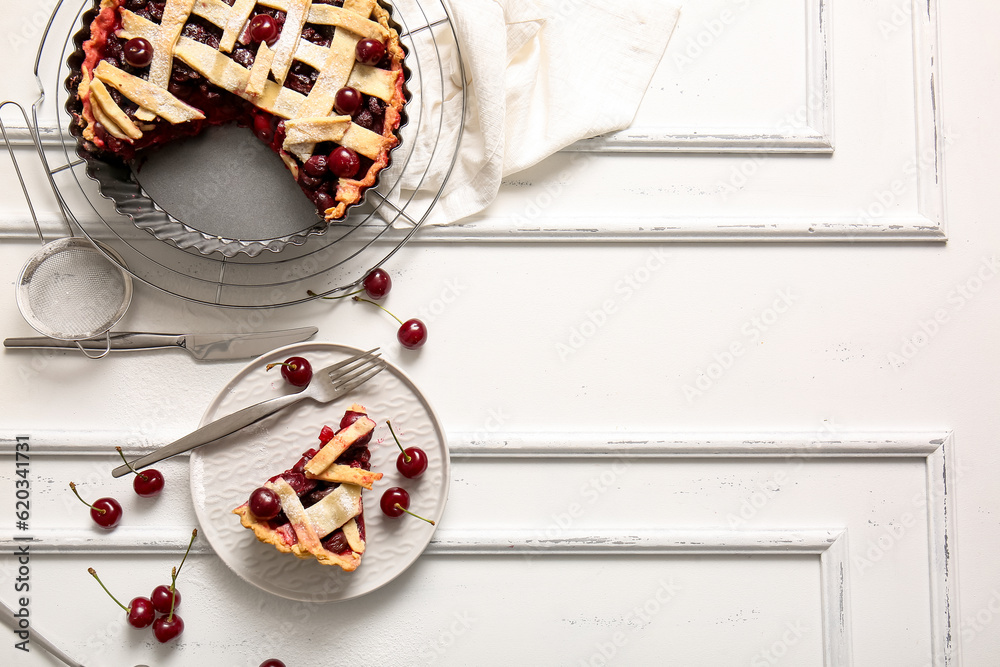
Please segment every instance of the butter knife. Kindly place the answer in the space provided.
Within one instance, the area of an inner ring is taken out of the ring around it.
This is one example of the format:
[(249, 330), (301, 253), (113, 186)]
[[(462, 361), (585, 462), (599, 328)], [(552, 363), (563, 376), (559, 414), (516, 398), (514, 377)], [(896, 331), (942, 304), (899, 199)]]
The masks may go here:
[[(113, 332), (109, 334), (111, 351), (166, 349), (180, 348), (186, 351), (199, 360), (219, 360), (253, 358), (278, 347), (309, 339), (319, 331), (316, 327), (303, 327), (288, 330), (246, 333), (204, 333), (170, 334), (135, 332)], [(62, 349), (77, 348), (77, 341), (66, 341), (43, 337), (9, 338), (4, 340), (4, 347), (11, 348)], [(103, 350), (108, 346), (108, 341), (103, 337), (78, 342), (84, 349)]]

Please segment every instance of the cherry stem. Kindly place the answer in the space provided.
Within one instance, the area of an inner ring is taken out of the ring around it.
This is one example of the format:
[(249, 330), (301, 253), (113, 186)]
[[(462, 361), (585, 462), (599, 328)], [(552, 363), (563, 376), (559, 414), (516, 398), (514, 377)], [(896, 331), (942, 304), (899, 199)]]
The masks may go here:
[(387, 420), (387, 425), (397, 445), (404, 456), (407, 463), (411, 461), (412, 457), (406, 453), (395, 433), (391, 425), (391, 421)]
[(341, 295), (335, 296), (321, 296), (310, 290), (307, 290), (307, 294), (311, 297), (318, 297), (318, 298), (331, 300), (340, 299), (359, 294), (366, 290), (362, 289), (356, 291)]
[(354, 296), (351, 300), (365, 302), (376, 306), (394, 318), (401, 325), (403, 325), (403, 321), (401, 320), (391, 312), (376, 302), (371, 300), (356, 296)]
[(135, 470), (131, 463), (126, 459), (120, 446), (116, 446), (115, 448), (130, 471), (137, 475), (144, 481), (148, 481), (148, 476)]
[(74, 482), (70, 482), (69, 485), (71, 489), (79, 500), (86, 505), (91, 508), (91, 510), (98, 512), (103, 515), (108, 511), (102, 508), (97, 508), (83, 500), (76, 489), (76, 486)]
[(109, 591), (103, 583), (98, 576), (96, 572), (93, 568), (88, 568), (88, 572), (96, 579), (99, 584), (112, 599), (115, 603), (128, 613), (130, 613), (130, 609), (121, 604), (117, 598)]
[(179, 566), (172, 571), (172, 582), (170, 588), (171, 592), (174, 591), (176, 579), (189, 553), (194, 540), (197, 535), (197, 529), (193, 529), (189, 544)]
[(175, 566), (172, 570), (172, 582), (170, 587), (171, 599), (171, 605), (169, 614), (167, 619), (168, 623), (172, 621), (176, 599), (176, 595), (174, 593), (174, 584), (176, 579), (177, 573), (177, 569)]
[(427, 522), (432, 525), (436, 525), (434, 521), (418, 515), (403, 507), (400, 503), (396, 503), (394, 507), (410, 515)]
[(285, 366), (289, 367), (293, 371), (298, 370), (298, 365), (294, 363), (278, 362), (274, 362), (276, 363), (271, 363), (266, 365), (266, 370), (268, 371), (277, 366)]

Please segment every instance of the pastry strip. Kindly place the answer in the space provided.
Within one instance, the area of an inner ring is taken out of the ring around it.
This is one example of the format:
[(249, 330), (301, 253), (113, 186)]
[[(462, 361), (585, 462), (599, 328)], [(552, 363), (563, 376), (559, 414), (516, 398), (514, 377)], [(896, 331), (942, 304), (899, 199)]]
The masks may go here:
[(327, 468), (345, 451), (362, 437), (375, 429), (375, 422), (366, 416), (358, 418), (354, 423), (339, 432), (325, 445), (319, 451), (305, 466), (305, 472), (309, 475), (319, 475)]
[(350, 10), (332, 5), (318, 4), (311, 6), (308, 17), (310, 23), (325, 25), (332, 25), (349, 31), (363, 38), (370, 38), (383, 42), (388, 39), (389, 31), (378, 23), (368, 19), (369, 14), (363, 16)]
[(298, 111), (298, 115), (304, 117), (324, 116), (329, 114), (333, 107), (336, 92), (347, 83), (355, 63), (354, 53), (359, 38), (348, 31), (336, 31), (328, 51), (327, 59), (305, 101)]
[(119, 128), (115, 122), (109, 118), (101, 108), (99, 104), (94, 103), (92, 106), (92, 112), (96, 121), (101, 125), (108, 134), (120, 140), (129, 141), (128, 137), (121, 128)]
[(223, 52), (231, 52), (235, 45), (236, 40), (242, 32), (256, 4), (256, 0), (236, 0), (229, 11), (227, 20), (224, 26), (224, 32), (220, 42), (219, 50)]
[(361, 487), (353, 484), (341, 484), (319, 501), (308, 508), (304, 509), (304, 513), (311, 528), (321, 540), (338, 528), (361, 513)]
[(115, 67), (106, 61), (101, 61), (95, 69), (94, 74), (96, 78), (116, 89), (129, 99), (145, 109), (156, 109), (157, 114), (173, 124), (198, 119), (203, 119), (204, 115), (198, 110), (183, 102), (165, 90)]
[(229, 18), (232, 7), (221, 0), (196, 0), (192, 13), (202, 17), (218, 27), (225, 29)]
[(355, 552), (359, 554), (363, 554), (365, 550), (365, 542), (361, 539), (357, 519), (353, 518), (342, 526), (342, 530), (348, 542), (349, 547)]
[(320, 118), (312, 118), (292, 119), (285, 122), (286, 135), (283, 145), (283, 149), (294, 154), (304, 162), (312, 155), (315, 144), (326, 141), (339, 142), (351, 125), (351, 116), (328, 116)]
[(351, 149), (373, 160), (377, 159), (387, 142), (386, 138), (381, 135), (360, 126), (352, 123), (348, 130), (344, 135), (340, 141), (341, 145)]
[(275, 79), (279, 84), (283, 84), (293, 61), (294, 53), (301, 37), (302, 31), (305, 24), (311, 0), (289, 0), (284, 24), (277, 42), (274, 46), (275, 55), (271, 70)]
[(283, 478), (278, 478), (272, 483), (265, 484), (265, 488), (271, 488), (280, 498), (282, 510), (288, 518), (296, 535), (299, 545), (310, 553), (315, 554), (325, 551), (320, 542), (320, 538), (312, 527), (306, 512), (293, 488)]
[(164, 89), (168, 87), (172, 66), (172, 56), (176, 44), (183, 28), (194, 6), (195, 0), (167, 0), (160, 25), (155, 37), (151, 42), (153, 49), (153, 58), (149, 67), (148, 82)]
[[(134, 140), (142, 138), (142, 132), (131, 120), (113, 99), (110, 93), (100, 79), (91, 80), (90, 90), (92, 102), (96, 102), (101, 112), (117, 126), (129, 139)], [(108, 122), (101, 121), (107, 129)], [(113, 132), (107, 130), (116, 137)]]
[(382, 473), (374, 472), (350, 466), (334, 464), (328, 467), (327, 469), (316, 475), (307, 475), (308, 478), (344, 484), (358, 485), (366, 489), (371, 490), (374, 482), (379, 480), (383, 477)]
[(267, 46), (266, 42), (261, 42), (258, 49), (255, 59), (250, 70), (249, 80), (246, 89), (246, 94), (257, 96), (264, 92), (265, 86), (270, 69), (274, 56), (274, 51)]

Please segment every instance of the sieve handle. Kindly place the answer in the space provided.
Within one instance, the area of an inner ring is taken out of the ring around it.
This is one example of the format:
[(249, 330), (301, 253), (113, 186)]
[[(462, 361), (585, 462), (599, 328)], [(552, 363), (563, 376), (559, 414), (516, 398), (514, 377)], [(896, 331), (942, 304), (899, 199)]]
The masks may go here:
[(69, 340), (61, 340), (45, 337), (34, 337), (8, 338), (4, 340), (4, 346), (10, 348), (68, 349), (79, 346), (85, 349), (103, 351), (110, 345), (110, 350), (137, 350), (182, 347), (184, 342), (184, 336), (167, 334), (132, 332), (118, 332), (110, 334), (109, 341), (102, 338), (77, 341)]

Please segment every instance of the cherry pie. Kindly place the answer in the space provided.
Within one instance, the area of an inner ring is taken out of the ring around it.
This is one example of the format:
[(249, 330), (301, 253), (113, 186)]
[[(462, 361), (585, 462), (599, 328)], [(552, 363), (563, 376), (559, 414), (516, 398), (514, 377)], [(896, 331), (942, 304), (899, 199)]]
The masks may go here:
[(294, 466), (270, 479), (252, 494), (249, 501), (234, 509), (244, 527), (251, 529), (259, 541), (271, 544), (283, 553), (292, 553), (302, 559), (314, 558), (322, 564), (339, 566), (346, 571), (353, 571), (358, 567), (365, 549), (365, 527), (363, 515), (362, 488), (370, 490), (374, 482), (382, 478), (382, 473), (370, 472), (370, 452), (367, 446), (376, 423), (367, 416), (364, 406), (353, 404), (345, 414), (337, 432), (325, 426), (320, 435), (321, 448), (307, 450)]
[(143, 150), (198, 133), (208, 126), (234, 122), (248, 127), (279, 156), (326, 221), (341, 220), (388, 164), (390, 150), (396, 145), (405, 97), (403, 67), (404, 52), (386, 9), (376, 0), (94, 0), (96, 12), (77, 57), (70, 61), (73, 72), (67, 84), (74, 94), (68, 107), (73, 117), (73, 130), (83, 150), (103, 159), (132, 160)]

